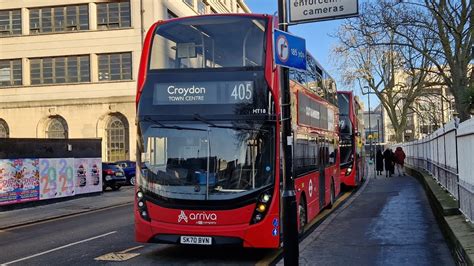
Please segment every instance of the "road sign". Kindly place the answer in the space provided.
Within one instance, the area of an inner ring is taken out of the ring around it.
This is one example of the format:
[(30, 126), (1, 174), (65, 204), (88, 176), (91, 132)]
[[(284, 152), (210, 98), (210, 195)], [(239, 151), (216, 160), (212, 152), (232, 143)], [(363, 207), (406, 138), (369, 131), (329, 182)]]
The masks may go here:
[(306, 52), (305, 39), (295, 36), (283, 31), (278, 30), (274, 30), (274, 59), (276, 64), (285, 67), (306, 70)]
[(290, 24), (294, 24), (324, 20), (353, 17), (358, 15), (358, 0), (349, 0), (329, 1), (307, 0), (290, 0), (289, 9), (290, 7)]

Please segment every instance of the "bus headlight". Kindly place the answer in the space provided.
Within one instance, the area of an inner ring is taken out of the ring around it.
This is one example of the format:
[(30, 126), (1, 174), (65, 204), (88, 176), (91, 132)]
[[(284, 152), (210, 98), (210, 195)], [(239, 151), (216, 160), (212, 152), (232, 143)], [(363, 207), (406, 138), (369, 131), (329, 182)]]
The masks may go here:
[(271, 202), (271, 196), (270, 191), (265, 191), (265, 192), (261, 194), (258, 198), (254, 212), (251, 222), (251, 224), (254, 224), (260, 222), (265, 216), (268, 210), (268, 208)]
[(352, 168), (350, 167), (348, 168), (347, 169), (345, 175), (348, 176), (351, 174), (352, 170)]
[(136, 199), (138, 211), (143, 219), (147, 221), (151, 221), (151, 220), (148, 214), (146, 203), (146, 201), (144, 197), (144, 193), (143, 192), (139, 190), (136, 194)]
[(266, 203), (270, 200), (271, 196), (268, 194), (264, 194), (261, 199), (261, 202)]

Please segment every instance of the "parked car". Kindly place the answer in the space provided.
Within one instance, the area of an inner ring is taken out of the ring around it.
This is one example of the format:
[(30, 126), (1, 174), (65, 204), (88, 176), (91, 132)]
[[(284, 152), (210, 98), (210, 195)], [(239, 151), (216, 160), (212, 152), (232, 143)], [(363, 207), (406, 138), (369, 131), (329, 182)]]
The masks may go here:
[(116, 164), (120, 166), (123, 170), (127, 179), (127, 183), (131, 185), (135, 185), (136, 166), (136, 162), (127, 160), (123, 161), (117, 161)]
[(121, 186), (125, 185), (127, 181), (124, 171), (117, 164), (113, 163), (102, 163), (103, 188), (104, 192), (108, 186), (109, 187), (113, 190), (119, 190)]

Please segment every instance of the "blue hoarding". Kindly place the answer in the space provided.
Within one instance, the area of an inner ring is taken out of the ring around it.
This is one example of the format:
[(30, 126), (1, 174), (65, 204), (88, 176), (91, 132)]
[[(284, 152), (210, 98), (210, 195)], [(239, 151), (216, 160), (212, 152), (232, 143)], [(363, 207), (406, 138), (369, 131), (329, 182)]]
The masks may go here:
[(306, 52), (305, 39), (301, 38), (279, 30), (274, 30), (274, 59), (276, 64), (285, 67), (306, 70)]

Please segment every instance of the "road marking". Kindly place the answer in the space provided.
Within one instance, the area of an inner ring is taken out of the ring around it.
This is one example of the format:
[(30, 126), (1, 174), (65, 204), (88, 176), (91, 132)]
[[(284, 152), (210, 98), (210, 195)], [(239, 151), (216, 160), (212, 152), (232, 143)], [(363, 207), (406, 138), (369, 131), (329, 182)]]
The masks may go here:
[(139, 246), (133, 247), (122, 251), (116, 252), (112, 252), (95, 258), (94, 260), (101, 261), (125, 261), (140, 255), (140, 253), (126, 253), (143, 247), (145, 246), (141, 245)]
[(140, 253), (125, 253), (111, 252), (113, 253), (109, 253), (96, 258), (93, 260), (100, 261), (113, 261), (120, 262), (128, 260), (140, 255)]
[(86, 242), (100, 238), (113, 234), (117, 233), (117, 231), (114, 231), (93, 237), (79, 241), (75, 242), (62, 246), (49, 250), (42, 252), (26, 257), (12, 261), (0, 264), (1, 265), (7, 265), (26, 260), (36, 257), (40, 256), (56, 251), (69, 247)]

